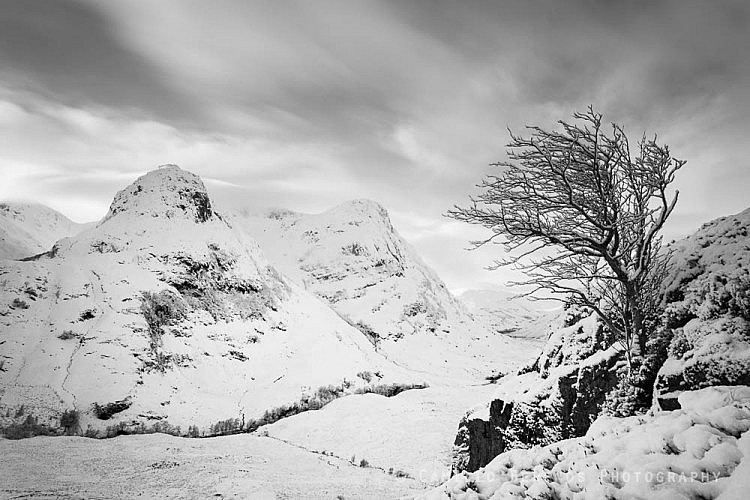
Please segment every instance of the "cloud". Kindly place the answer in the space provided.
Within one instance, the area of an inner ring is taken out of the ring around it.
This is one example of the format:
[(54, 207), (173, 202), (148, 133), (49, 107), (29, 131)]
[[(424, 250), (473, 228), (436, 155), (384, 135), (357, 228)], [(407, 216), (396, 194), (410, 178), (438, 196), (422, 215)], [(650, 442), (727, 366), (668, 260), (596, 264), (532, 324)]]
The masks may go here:
[(525, 124), (549, 126), (591, 103), (634, 135), (656, 132), (687, 165), (677, 178), (682, 200), (667, 232), (670, 239), (687, 233), (708, 219), (746, 208), (750, 149), (745, 137), (750, 113), (750, 63), (743, 50), (750, 45), (750, 7), (743, 1), (596, 2), (591, 0), (564, 2), (415, 0), (407, 2), (321, 0), (278, 2), (141, 0), (58, 2), (0, 0), (0, 160), (5, 180), (0, 197), (26, 197), (46, 202), (82, 220), (100, 217), (117, 189), (159, 163), (177, 163), (207, 178), (209, 188), (228, 203), (283, 206), (302, 211), (320, 211), (351, 198), (374, 198), (393, 211), (395, 224), (454, 288), (505, 277), (481, 271), (499, 248), (468, 254), (462, 249), (482, 230), (447, 221), (441, 215), (455, 203), (465, 203), (481, 178), (494, 170), (487, 164), (503, 159), (508, 127), (521, 133)]

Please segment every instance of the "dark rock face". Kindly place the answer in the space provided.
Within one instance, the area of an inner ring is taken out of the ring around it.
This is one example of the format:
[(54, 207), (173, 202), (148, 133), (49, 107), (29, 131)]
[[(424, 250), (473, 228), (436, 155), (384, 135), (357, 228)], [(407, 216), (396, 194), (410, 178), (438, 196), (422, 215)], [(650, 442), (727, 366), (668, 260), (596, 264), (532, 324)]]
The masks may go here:
[(453, 463), (453, 474), (464, 470), (475, 471), (488, 463), (496, 456), (505, 451), (505, 443), (501, 430), (508, 425), (514, 405), (497, 399), (490, 403), (490, 417), (488, 421), (480, 418), (474, 418), (462, 420), (454, 444), (458, 448), (466, 448), (465, 453), (461, 455), (462, 461)]

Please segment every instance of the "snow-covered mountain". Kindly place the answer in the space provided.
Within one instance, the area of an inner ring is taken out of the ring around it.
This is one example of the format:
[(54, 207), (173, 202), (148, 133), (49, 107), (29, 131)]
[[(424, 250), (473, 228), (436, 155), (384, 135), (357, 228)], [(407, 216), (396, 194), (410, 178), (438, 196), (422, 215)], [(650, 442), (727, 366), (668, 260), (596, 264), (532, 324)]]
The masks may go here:
[(63, 409), (81, 410), (84, 424), (99, 428), (121, 422), (167, 422), (171, 425), (207, 427), (220, 420), (258, 418), (264, 411), (314, 396), (320, 386), (348, 387), (358, 380), (357, 373), (365, 371), (377, 374), (376, 382), (407, 379), (411, 376), (379, 355), (363, 333), (343, 320), (325, 304), (271, 267), (254, 241), (216, 212), (200, 178), (175, 166), (165, 166), (147, 174), (116, 195), (107, 216), (93, 229), (58, 242), (52, 250), (30, 261), (0, 261), (0, 346), (0, 416), (31, 414), (56, 422)]
[(493, 331), (481, 321), (477, 321), (451, 293), (433, 270), (424, 263), (414, 250), (395, 230), (385, 209), (377, 203), (367, 200), (353, 200), (319, 214), (309, 215), (279, 209), (263, 215), (235, 212), (235, 221), (257, 240), (274, 265), (328, 303), (342, 318), (362, 331), (383, 354), (401, 365), (430, 374), (466, 374), (485, 376), (498, 368), (506, 370), (518, 363), (520, 351), (525, 355), (528, 350), (520, 346), (520, 342)]
[(24, 203), (7, 203), (0, 203), (0, 259), (23, 259), (50, 250), (57, 240), (77, 234), (94, 224), (78, 224), (56, 211), (43, 205)]

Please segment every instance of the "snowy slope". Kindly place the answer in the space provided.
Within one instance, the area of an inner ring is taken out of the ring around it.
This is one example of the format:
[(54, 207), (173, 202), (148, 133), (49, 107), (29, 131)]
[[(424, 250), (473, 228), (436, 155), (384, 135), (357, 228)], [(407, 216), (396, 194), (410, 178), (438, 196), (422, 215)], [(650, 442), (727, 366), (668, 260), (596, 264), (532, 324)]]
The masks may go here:
[[(3, 284), (0, 300), (0, 416), (23, 405), (26, 412), (55, 421), (62, 410), (75, 408), (83, 412), (84, 424), (100, 428), (120, 422), (167, 422), (184, 427), (194, 424), (204, 428), (221, 419), (257, 417), (266, 409), (292, 402), (324, 385), (359, 379), (355, 375), (363, 370), (382, 373), (382, 382), (410, 376), (381, 357), (359, 330), (348, 325), (324, 303), (269, 267), (257, 244), (215, 212), (200, 178), (175, 166), (166, 166), (145, 175), (116, 196), (106, 217), (94, 229), (60, 242), (50, 253), (30, 262), (0, 262), (0, 280)], [(95, 418), (92, 409), (95, 404), (121, 411), (106, 421)]]
[(19, 259), (32, 256), (50, 250), (55, 242), (62, 238), (72, 236), (81, 232), (94, 224), (78, 224), (71, 221), (63, 215), (50, 208), (39, 204), (17, 203), (0, 203), (0, 259)]
[(243, 499), (260, 500), (291, 499), (395, 499), (421, 490), (414, 479), (397, 477), (379, 469), (352, 465), (348, 461), (298, 448), (276, 440), (246, 434), (205, 439), (186, 439), (163, 434), (122, 436), (112, 439), (96, 440), (79, 437), (40, 437), (15, 441), (0, 440), (0, 498), (151, 499)]
[(267, 255), (283, 272), (326, 301), (347, 321), (358, 328), (389, 358), (402, 365), (432, 376), (457, 376), (482, 377), (496, 370), (507, 371), (527, 357), (529, 350), (527, 345), (491, 331), (483, 322), (477, 321), (451, 293), (437, 275), (419, 257), (394, 229), (384, 208), (372, 201), (355, 199), (320, 214), (309, 215), (280, 210), (261, 216), (238, 212), (234, 220), (259, 242)]
[(430, 499), (543, 498), (567, 499), (598, 498), (676, 499), (713, 498), (732, 500), (747, 498), (750, 464), (750, 386), (714, 387), (680, 395), (681, 410), (624, 418), (601, 417), (593, 424), (584, 437), (566, 440), (528, 450), (513, 450), (501, 454), (485, 467), (473, 473), (464, 472), (453, 477), (443, 485), (422, 497)]
[(423, 484), (439, 484), (450, 477), (454, 436), (456, 423), (464, 413), (466, 408), (491, 395), (495, 389), (490, 385), (446, 386), (407, 391), (390, 398), (374, 394), (358, 395), (339, 399), (329, 404), (319, 411), (302, 413), (261, 428), (258, 432), (313, 450), (326, 451), (330, 454), (348, 459), (354, 456), (357, 464), (363, 459), (373, 466), (406, 472)]

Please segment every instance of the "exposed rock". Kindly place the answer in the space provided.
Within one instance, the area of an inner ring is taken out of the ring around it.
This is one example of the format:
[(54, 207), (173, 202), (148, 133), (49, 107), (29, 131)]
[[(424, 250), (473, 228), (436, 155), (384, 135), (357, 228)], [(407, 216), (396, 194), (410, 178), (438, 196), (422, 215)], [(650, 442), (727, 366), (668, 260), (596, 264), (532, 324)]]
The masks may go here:
[(606, 333), (593, 315), (580, 318), (578, 311), (567, 311), (557, 319), (558, 328), (552, 331), (549, 340), (540, 356), (524, 373), (502, 379), (498, 389), (498, 398), (486, 405), (469, 413), (460, 423), (454, 447), (453, 473), (464, 471), (474, 471), (490, 462), (497, 455), (507, 450), (549, 444), (556, 441), (584, 435), (601, 410), (607, 396), (618, 384), (618, 372), (622, 364), (622, 354), (615, 347), (606, 348)]
[(528, 450), (512, 450), (502, 453), (479, 471), (457, 474), (440, 486), (418, 497), (433, 500), (451, 500), (517, 498), (549, 499), (614, 498), (692, 498), (742, 499), (747, 497), (750, 467), (750, 386), (722, 386), (682, 393), (679, 397), (680, 410), (619, 418), (605, 416), (598, 418), (582, 437), (562, 441)]

